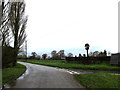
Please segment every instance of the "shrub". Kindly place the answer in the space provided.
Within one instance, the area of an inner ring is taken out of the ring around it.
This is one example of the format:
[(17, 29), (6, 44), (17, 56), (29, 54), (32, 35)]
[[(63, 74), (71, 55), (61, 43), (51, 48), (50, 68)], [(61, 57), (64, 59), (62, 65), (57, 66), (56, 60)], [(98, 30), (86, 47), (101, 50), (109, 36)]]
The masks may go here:
[(6, 46), (3, 46), (2, 49), (2, 65), (3, 69), (5, 67), (10, 67), (8, 66), (12, 65), (12, 64), (15, 59), (14, 54), (14, 49), (13, 48), (9, 46), (10, 47)]

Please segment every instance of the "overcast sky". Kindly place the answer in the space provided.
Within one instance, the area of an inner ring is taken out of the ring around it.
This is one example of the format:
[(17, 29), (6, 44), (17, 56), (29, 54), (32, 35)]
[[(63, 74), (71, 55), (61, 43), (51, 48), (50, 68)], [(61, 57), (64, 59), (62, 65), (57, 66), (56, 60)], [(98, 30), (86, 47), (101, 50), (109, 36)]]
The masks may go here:
[(26, 13), (28, 16), (28, 22), (26, 30), (27, 31), (28, 49), (28, 53), (35, 52), (39, 54), (41, 54), (45, 53), (50, 54), (52, 50), (58, 50), (56, 51), (62, 50), (60, 49), (65, 50), (66, 55), (69, 52), (74, 53), (72, 54), (77, 55), (80, 53), (86, 53), (85, 49), (84, 48), (85, 43), (89, 43), (90, 44), (90, 48), (89, 52), (98, 51), (103, 51), (105, 48), (108, 52), (109, 51), (112, 53), (117, 53), (118, 51), (118, 1), (120, 0), (25, 0), (26, 4)]

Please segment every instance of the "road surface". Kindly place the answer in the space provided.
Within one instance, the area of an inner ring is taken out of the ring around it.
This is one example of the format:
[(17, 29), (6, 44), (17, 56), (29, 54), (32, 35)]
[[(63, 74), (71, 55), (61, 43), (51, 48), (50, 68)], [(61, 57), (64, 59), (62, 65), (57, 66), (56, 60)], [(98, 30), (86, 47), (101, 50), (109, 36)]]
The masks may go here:
[(60, 69), (53, 67), (46, 66), (33, 64), (22, 62), (18, 62), (21, 64), (25, 65), (27, 68), (26, 72), (23, 75), (13, 82), (9, 84), (7, 84), (6, 83), (5, 88), (85, 88), (79, 84), (74, 78), (73, 75), (69, 74), (66, 70), (62, 69)]

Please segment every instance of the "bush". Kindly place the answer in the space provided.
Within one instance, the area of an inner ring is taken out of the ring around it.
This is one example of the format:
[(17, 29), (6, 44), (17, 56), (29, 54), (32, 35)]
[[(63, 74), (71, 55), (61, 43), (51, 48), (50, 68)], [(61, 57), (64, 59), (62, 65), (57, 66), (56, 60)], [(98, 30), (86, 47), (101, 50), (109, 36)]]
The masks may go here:
[(14, 53), (14, 49), (13, 48), (9, 46), (10, 47), (6, 46), (3, 46), (2, 49), (2, 67), (5, 68), (3, 67), (8, 67), (12, 65), (13, 61), (15, 60)]

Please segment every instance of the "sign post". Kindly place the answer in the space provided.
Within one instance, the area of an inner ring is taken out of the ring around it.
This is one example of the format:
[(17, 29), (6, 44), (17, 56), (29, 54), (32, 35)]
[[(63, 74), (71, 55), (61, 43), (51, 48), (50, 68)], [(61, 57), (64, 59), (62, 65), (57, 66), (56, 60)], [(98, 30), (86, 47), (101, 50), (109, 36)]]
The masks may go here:
[(87, 42), (85, 45), (85, 49), (87, 50), (87, 57), (89, 57), (88, 52), (90, 46)]

